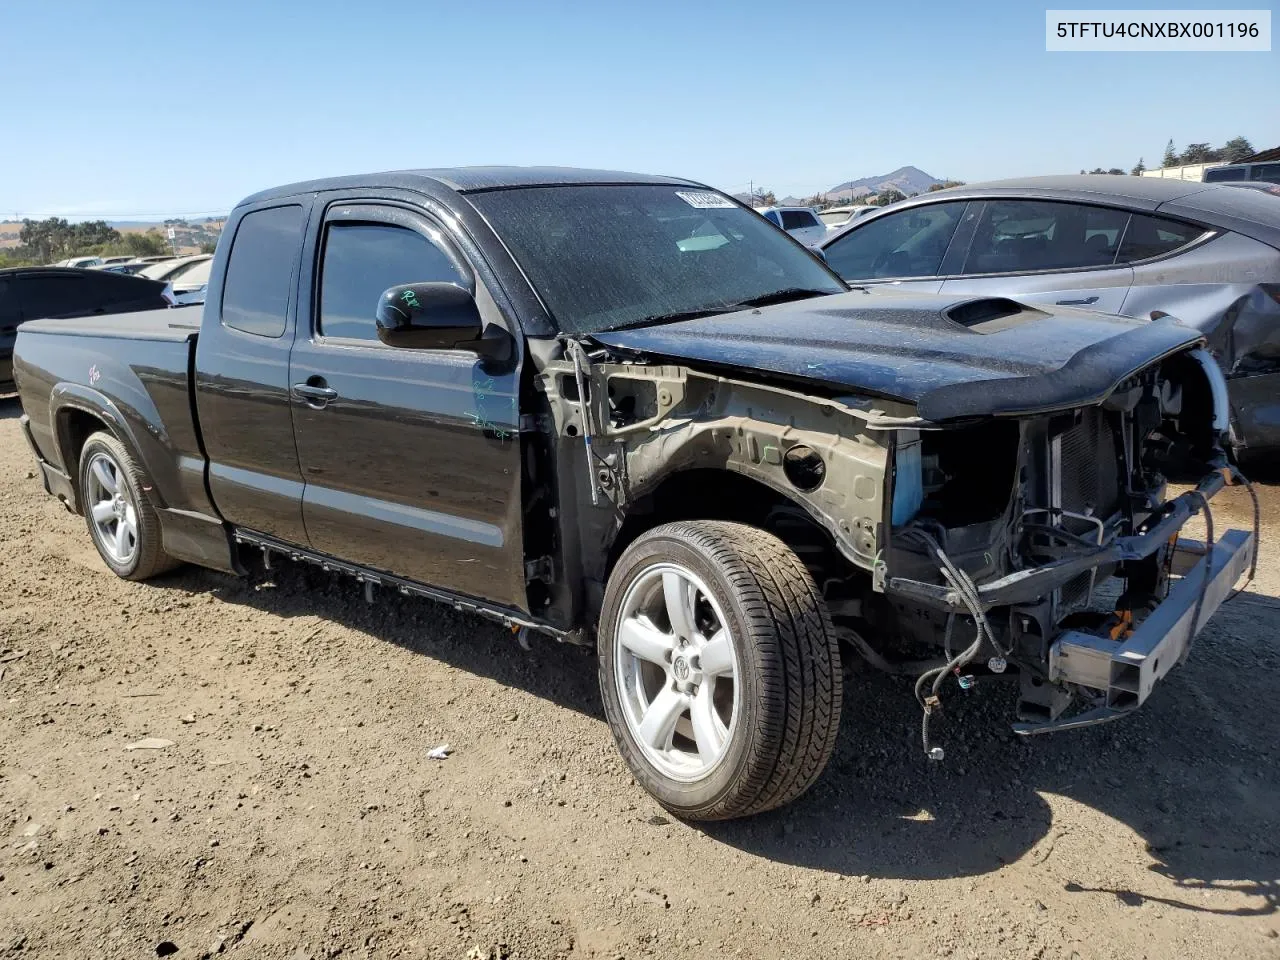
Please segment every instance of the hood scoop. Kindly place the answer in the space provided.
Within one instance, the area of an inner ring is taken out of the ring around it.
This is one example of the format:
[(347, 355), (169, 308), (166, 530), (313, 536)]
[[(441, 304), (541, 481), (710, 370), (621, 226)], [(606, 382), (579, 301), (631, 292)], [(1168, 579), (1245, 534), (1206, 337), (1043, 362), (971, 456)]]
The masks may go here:
[(1007, 298), (986, 297), (958, 303), (944, 311), (944, 315), (950, 320), (967, 329), (980, 334), (991, 334), (1048, 316), (1048, 314)]

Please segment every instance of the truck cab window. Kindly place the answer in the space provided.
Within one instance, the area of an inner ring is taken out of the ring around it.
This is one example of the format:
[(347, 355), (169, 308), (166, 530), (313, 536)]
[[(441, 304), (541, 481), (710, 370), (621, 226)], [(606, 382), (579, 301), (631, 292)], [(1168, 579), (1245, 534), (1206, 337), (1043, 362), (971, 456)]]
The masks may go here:
[(424, 282), (447, 282), (466, 287), (467, 282), (447, 254), (425, 236), (408, 228), (384, 224), (335, 222), (327, 227), (321, 273), (320, 308), (317, 329), (322, 336), (377, 341), (375, 318), (380, 296), (386, 289), (400, 284)]
[(295, 266), (302, 242), (303, 211), (300, 205), (288, 205), (250, 212), (242, 218), (236, 231), (227, 268), (220, 316), (224, 325), (254, 335), (277, 338), (284, 333)]

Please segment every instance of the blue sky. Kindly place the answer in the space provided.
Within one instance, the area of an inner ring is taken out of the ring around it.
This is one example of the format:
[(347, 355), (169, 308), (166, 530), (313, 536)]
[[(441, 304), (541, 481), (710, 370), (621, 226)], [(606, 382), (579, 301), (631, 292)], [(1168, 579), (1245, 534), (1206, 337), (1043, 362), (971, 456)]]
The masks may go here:
[(422, 166), (499, 163), (593, 166), (684, 175), (736, 192), (752, 180), (779, 194), (807, 194), (845, 180), (913, 164), (936, 176), (969, 180), (1158, 162), (1166, 140), (1220, 142), (1244, 134), (1259, 149), (1280, 145), (1280, 53), (1045, 53), (1045, 5), (1002, 0), (979, 4), (862, 4), (793, 0), (615, 3), (368, 1), (353, 3), (219, 0), (211, 4), (64, 2), (9, 1), (0, 33), (0, 218), (28, 215), (155, 215), (225, 211), (240, 198), (266, 186), (325, 175)]

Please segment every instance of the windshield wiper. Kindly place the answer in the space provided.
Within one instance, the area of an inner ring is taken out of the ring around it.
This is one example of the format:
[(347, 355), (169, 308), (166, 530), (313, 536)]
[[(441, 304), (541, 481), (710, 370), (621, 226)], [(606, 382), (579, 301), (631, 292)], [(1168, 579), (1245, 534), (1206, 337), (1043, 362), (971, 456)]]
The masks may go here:
[(720, 305), (704, 307), (685, 311), (654, 315), (631, 321), (607, 329), (619, 330), (651, 325), (671, 323), (698, 319), (721, 314), (735, 312), (743, 308), (735, 304), (733, 305)]
[(610, 328), (614, 330), (692, 320), (764, 306), (831, 294), (838, 292), (811, 288), (791, 287), (731, 303), (707, 306), (690, 310), (649, 316)]
[(826, 290), (811, 288), (791, 287), (743, 300), (731, 305), (726, 309), (744, 309), (764, 306), (821, 296), (830, 295), (841, 291)]

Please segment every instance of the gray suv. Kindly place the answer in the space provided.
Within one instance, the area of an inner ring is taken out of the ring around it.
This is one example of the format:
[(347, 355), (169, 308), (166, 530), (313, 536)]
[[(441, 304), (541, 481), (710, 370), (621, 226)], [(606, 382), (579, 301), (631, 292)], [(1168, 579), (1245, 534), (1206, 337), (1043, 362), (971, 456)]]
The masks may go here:
[(850, 283), (947, 294), (1008, 296), (1022, 301), (1144, 318), (1171, 315), (1203, 331), (1229, 382), (1233, 438), (1239, 449), (1280, 450), (1280, 197), (1226, 185), (1109, 175), (1025, 178), (954, 188), (906, 200), (862, 218), (820, 245), (829, 265)]

